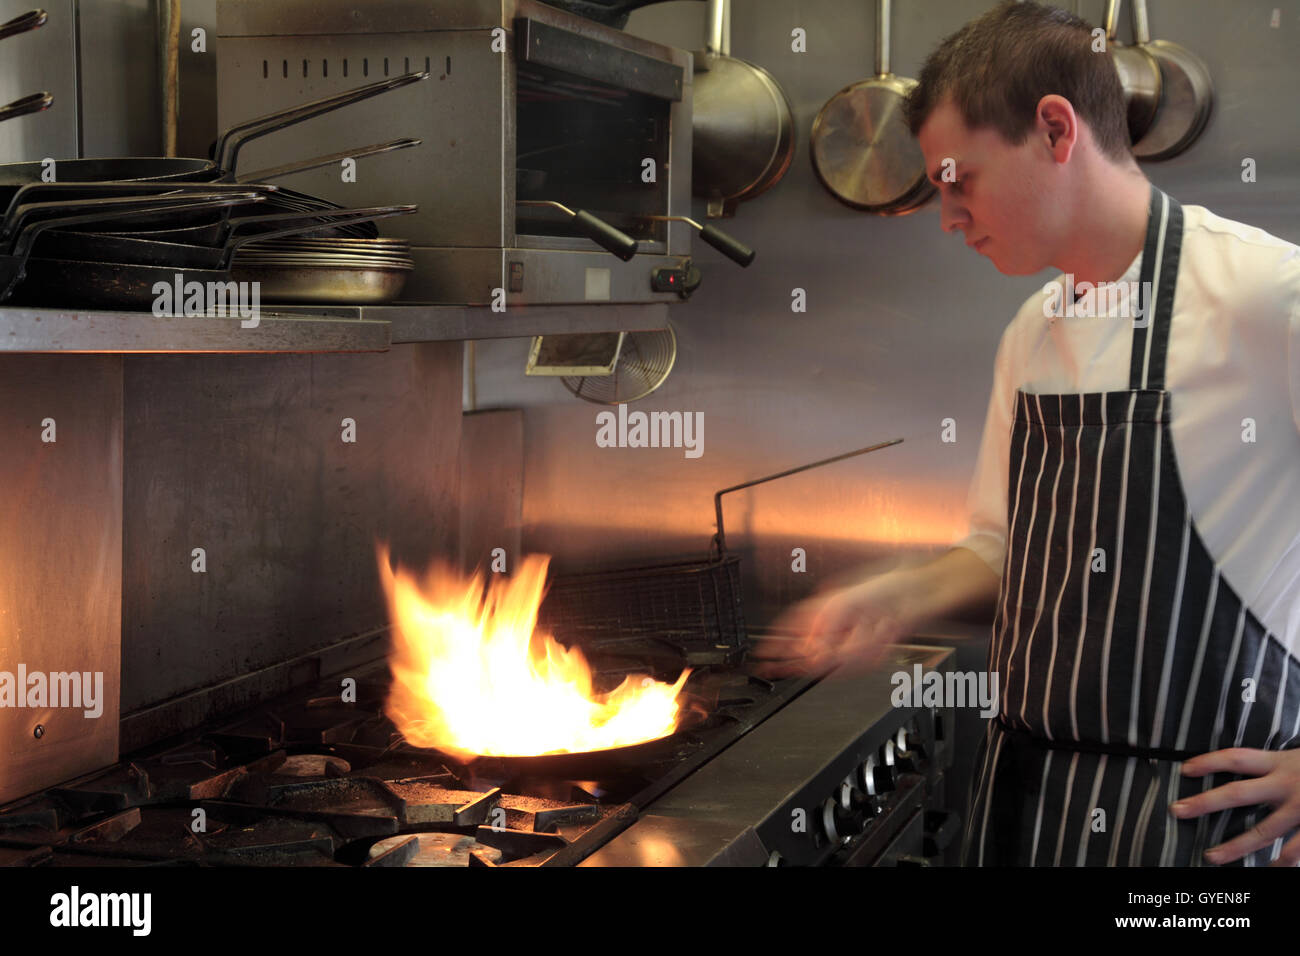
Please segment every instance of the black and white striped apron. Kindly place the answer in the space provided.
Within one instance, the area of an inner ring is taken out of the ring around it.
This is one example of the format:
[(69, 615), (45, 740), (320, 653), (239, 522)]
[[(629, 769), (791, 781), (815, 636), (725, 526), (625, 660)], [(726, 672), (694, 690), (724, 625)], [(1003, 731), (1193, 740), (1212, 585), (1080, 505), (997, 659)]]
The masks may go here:
[[(1248, 829), (1273, 811), (1268, 806), (1240, 807), (1181, 821), (1168, 813), (1171, 802), (1240, 778), (1228, 773), (1183, 778), (1181, 760), (1232, 746), (1278, 750), (1300, 746), (1300, 662), (1260, 622), (1224, 578), (1194, 524), (1185, 499), (1169, 425), (1173, 411), (1164, 378), (1183, 226), (1181, 205), (1154, 187), (1141, 271), (1143, 310), (1134, 322), (1130, 385), (1127, 391), (1081, 394), (1031, 394), (1019, 389), (1010, 450), (1007, 550), (988, 666), (1000, 679), (1000, 707), (980, 746), (963, 844), (964, 865), (1112, 866), (1203, 865), (1203, 852)], [(1275, 859), (1288, 835), (1237, 863), (1259, 866)]]

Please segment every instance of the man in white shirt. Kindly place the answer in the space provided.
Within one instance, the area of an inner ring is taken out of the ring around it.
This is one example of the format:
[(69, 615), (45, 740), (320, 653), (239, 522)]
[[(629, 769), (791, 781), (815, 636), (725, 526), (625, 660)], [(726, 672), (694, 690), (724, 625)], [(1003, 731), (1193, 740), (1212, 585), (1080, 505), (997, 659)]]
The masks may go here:
[(1094, 52), (1091, 26), (1060, 9), (1006, 1), (944, 41), (927, 62), (906, 109), (942, 201), (941, 224), (1010, 276), (1059, 267), (1063, 274), (1026, 302), (1003, 335), (971, 499), (971, 533), (938, 559), (818, 596), (793, 608), (788, 618), (805, 635), (794, 661), (776, 644), (759, 648), (772, 673), (881, 662), (887, 645), (961, 606), (997, 598), (989, 668), (998, 674), (1002, 698), (981, 745), (963, 846), (966, 865), (1295, 865), (1300, 862), (1300, 471), (1300, 248), (1168, 196), (1150, 184), (1131, 155), (1122, 91), (1109, 54)]

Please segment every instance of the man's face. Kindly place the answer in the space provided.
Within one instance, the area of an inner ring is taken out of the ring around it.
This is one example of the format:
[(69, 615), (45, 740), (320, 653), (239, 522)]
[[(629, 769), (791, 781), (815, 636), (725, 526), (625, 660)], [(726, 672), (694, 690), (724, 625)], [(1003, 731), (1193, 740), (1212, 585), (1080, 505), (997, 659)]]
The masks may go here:
[(941, 200), (941, 226), (946, 232), (961, 231), (968, 245), (991, 260), (999, 271), (1008, 275), (1031, 275), (1051, 265), (1065, 218), (1065, 210), (1052, 207), (1052, 195), (1059, 187), (1060, 169), (1040, 129), (1035, 129), (1019, 147), (1011, 144), (992, 128), (970, 129), (949, 97), (944, 99), (932, 112), (917, 136), (930, 178), (938, 187)]

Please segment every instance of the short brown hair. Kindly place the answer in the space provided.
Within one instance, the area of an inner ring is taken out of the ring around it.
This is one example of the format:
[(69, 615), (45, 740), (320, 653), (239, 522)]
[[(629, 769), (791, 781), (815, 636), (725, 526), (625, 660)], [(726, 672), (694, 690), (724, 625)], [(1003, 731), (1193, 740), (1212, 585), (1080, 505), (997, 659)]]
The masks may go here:
[(1035, 3), (1007, 0), (945, 39), (925, 62), (917, 84), (905, 100), (905, 118), (915, 136), (938, 104), (949, 95), (969, 128), (992, 127), (1015, 146), (1023, 143), (1034, 126), (1037, 104), (1044, 95), (1057, 94), (1067, 99), (1089, 128), (1101, 152), (1118, 161), (1132, 154), (1123, 90), (1108, 48), (1102, 53), (1093, 52), (1093, 27), (1081, 18), (1060, 9)]

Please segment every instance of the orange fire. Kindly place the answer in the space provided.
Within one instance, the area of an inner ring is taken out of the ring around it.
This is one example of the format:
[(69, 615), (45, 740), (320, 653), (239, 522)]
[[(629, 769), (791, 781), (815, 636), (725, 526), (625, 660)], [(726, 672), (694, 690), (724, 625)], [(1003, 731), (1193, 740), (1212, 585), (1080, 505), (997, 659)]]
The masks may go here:
[(385, 710), (409, 743), (463, 756), (476, 755), (520, 756), (601, 750), (635, 744), (666, 736), (675, 730), (679, 715), (678, 694), (690, 672), (686, 669), (672, 685), (641, 676), (628, 677), (609, 694), (594, 693), (590, 668), (580, 649), (568, 649), (535, 627), (544, 592), (549, 556), (528, 555), (512, 577), (493, 576), (485, 591), (481, 572), (468, 579), (445, 567), (433, 567), (423, 583), (405, 569), (390, 570), (388, 548), (378, 547), (381, 578), (388, 600), (394, 640), (390, 663), (394, 679)]

